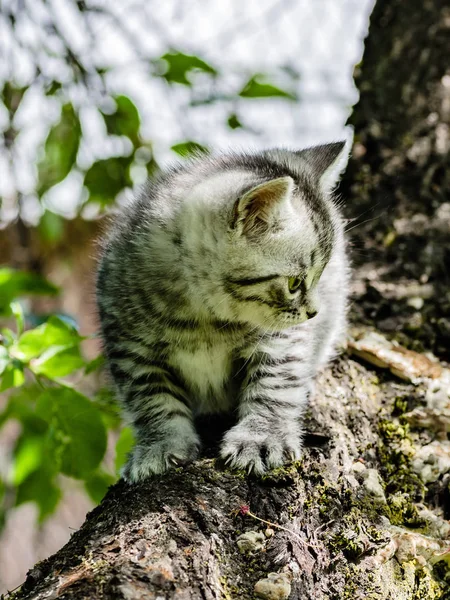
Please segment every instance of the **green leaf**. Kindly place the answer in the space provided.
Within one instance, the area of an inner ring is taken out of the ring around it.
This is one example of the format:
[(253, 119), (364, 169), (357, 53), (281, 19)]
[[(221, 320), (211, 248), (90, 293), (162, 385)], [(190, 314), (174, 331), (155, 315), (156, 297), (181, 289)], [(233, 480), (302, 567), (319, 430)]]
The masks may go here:
[(7, 268), (0, 268), (0, 313), (5, 312), (8, 308), (11, 301), (19, 297), (27, 295), (54, 295), (58, 293), (58, 288), (44, 278), (36, 274), (19, 271)]
[(116, 478), (109, 474), (103, 471), (95, 471), (85, 482), (85, 487), (90, 497), (96, 504), (100, 503), (107, 491), (110, 486), (116, 482)]
[(48, 516), (54, 512), (61, 496), (61, 489), (55, 484), (54, 477), (54, 473), (43, 468), (35, 471), (28, 476), (17, 488), (16, 503), (17, 506), (24, 503), (32, 501), (38, 505), (39, 509), (39, 522), (41, 522)]
[(42, 393), (42, 388), (36, 384), (28, 385), (22, 386), (11, 394), (7, 405), (4, 411), (0, 415), (0, 427), (9, 419), (15, 419), (21, 422), (22, 428), (29, 435), (46, 433), (48, 427), (47, 423), (35, 414), (35, 402)]
[(28, 320), (31, 326), (35, 328), (48, 322), (53, 317), (58, 319), (67, 324), (72, 330), (79, 331), (79, 326), (77, 320), (73, 316), (60, 312), (53, 312), (51, 313), (47, 313), (31, 314), (27, 315)]
[(180, 143), (179, 143), (172, 146), (171, 149), (179, 155), (183, 157), (188, 157), (192, 155), (202, 154), (206, 154), (209, 152), (208, 148), (194, 141), (185, 141)]
[(239, 96), (246, 98), (256, 98), (277, 97), (281, 97), (293, 100), (297, 99), (295, 95), (271, 84), (264, 81), (262, 75), (255, 75), (250, 79), (239, 93)]
[(24, 314), (22, 306), (19, 302), (11, 302), (10, 307), (11, 311), (16, 321), (17, 332), (20, 336), (22, 334), (24, 327)]
[(20, 88), (16, 87), (13, 83), (6, 81), (4, 84), (3, 90), (0, 94), (0, 96), (11, 117), (15, 114), (25, 94), (29, 87), (27, 86)]
[(64, 232), (64, 219), (60, 216), (46, 209), (40, 220), (38, 226), (39, 233), (42, 239), (48, 243), (53, 243), (62, 239)]
[(192, 83), (189, 76), (192, 72), (200, 71), (214, 76), (218, 74), (217, 70), (205, 61), (197, 56), (189, 55), (177, 51), (173, 51), (165, 54), (155, 61), (157, 65), (162, 63), (162, 72), (158, 73), (170, 83), (178, 83), (190, 86)]
[(21, 360), (26, 361), (39, 356), (52, 347), (53, 354), (62, 350), (74, 347), (80, 343), (83, 339), (71, 325), (57, 317), (53, 316), (48, 321), (36, 328), (25, 332), (13, 346), (11, 349), (11, 353)]
[(124, 427), (121, 432), (117, 442), (115, 450), (116, 450), (115, 466), (116, 472), (119, 476), (120, 470), (125, 463), (127, 459), (128, 454), (131, 450), (135, 442), (134, 436), (132, 431), (130, 427)]
[(133, 186), (130, 174), (130, 168), (133, 162), (133, 156), (127, 156), (113, 157), (95, 162), (86, 173), (84, 183), (89, 193), (89, 202), (97, 202), (103, 207), (113, 202), (118, 193), (122, 191), (124, 188)]
[(38, 359), (30, 364), (30, 368), (34, 373), (46, 376), (51, 379), (55, 379), (64, 377), (84, 366), (85, 362), (78, 347), (74, 347), (54, 352), (52, 347)]
[(227, 122), (228, 126), (232, 129), (242, 128), (243, 126), (237, 115), (233, 113), (229, 115)]
[(1, 376), (0, 387), (0, 392), (9, 389), (13, 387), (19, 387), (23, 385), (25, 381), (25, 378), (23, 370), (23, 365), (18, 361), (13, 359), (11, 363), (7, 365), (3, 372)]
[(45, 448), (45, 437), (42, 435), (31, 435), (28, 433), (21, 435), (16, 444), (14, 455), (12, 482), (16, 486), (20, 485), (25, 479), (41, 465), (43, 461)]
[(139, 137), (140, 119), (138, 111), (135, 105), (128, 97), (121, 95), (114, 98), (116, 105), (116, 110), (111, 114), (102, 113), (108, 133), (115, 135), (123, 135), (128, 137), (135, 143), (137, 143)]
[(61, 82), (56, 81), (52, 81), (49, 85), (48, 83), (46, 87), (45, 93), (47, 96), (51, 96), (61, 89), (62, 85)]
[(36, 408), (36, 414), (49, 423), (49, 443), (61, 463), (60, 469), (64, 474), (77, 478), (84, 478), (97, 468), (105, 453), (107, 440), (106, 431), (99, 411), (89, 399), (72, 389), (62, 386), (60, 388), (47, 390), (39, 397)]
[(0, 339), (4, 347), (7, 348), (11, 346), (16, 340), (16, 337), (14, 332), (8, 328), (3, 328), (0, 332)]
[(0, 375), (3, 373), (7, 365), (9, 364), (10, 360), (9, 354), (5, 346), (0, 346)]
[(38, 165), (38, 192), (40, 196), (51, 187), (63, 180), (68, 175), (75, 163), (81, 136), (81, 127), (78, 116), (73, 108), (72, 104), (65, 104), (62, 108), (61, 118), (59, 122), (51, 128), (45, 143), (45, 155)]

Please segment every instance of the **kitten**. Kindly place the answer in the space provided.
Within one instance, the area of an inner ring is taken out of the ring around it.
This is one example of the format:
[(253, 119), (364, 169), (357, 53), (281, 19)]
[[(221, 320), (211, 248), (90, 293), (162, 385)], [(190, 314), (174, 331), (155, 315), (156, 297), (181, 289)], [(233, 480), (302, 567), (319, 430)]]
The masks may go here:
[(222, 439), (221, 455), (231, 467), (260, 473), (300, 457), (302, 446), (302, 417), (316, 372), (327, 362), (344, 331), (348, 273), (342, 219), (330, 193), (347, 161), (348, 151), (344, 141), (298, 151), (270, 150), (259, 153), (203, 157), (176, 166), (147, 187), (121, 213), (104, 243), (97, 276), (97, 297), (106, 357), (118, 395), (138, 441), (122, 474), (131, 483), (197, 458), (200, 444), (193, 422), (194, 415), (233, 411), (239, 420)]

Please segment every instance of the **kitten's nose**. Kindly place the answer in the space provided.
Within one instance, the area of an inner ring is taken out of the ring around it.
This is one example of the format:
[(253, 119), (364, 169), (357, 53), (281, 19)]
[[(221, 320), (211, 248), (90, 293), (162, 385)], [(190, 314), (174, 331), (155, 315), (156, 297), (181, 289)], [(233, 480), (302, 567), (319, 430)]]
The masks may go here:
[(314, 309), (311, 309), (306, 311), (307, 318), (310, 319), (314, 318), (318, 313), (318, 311)]

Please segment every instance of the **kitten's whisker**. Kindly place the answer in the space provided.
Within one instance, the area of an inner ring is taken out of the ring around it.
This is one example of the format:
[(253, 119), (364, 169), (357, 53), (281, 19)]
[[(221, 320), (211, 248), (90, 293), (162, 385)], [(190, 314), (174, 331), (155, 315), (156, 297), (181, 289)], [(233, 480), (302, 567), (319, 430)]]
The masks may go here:
[(364, 220), (364, 221), (357, 223), (351, 227), (347, 229), (345, 229), (345, 233), (347, 234), (354, 229), (362, 225), (376, 220), (380, 218), (381, 216), (381, 214), (372, 218)]
[(361, 222), (357, 223), (351, 227), (347, 228), (348, 224), (354, 223), (354, 222), (359, 220), (362, 217), (368, 213), (372, 212), (379, 206), (381, 202), (379, 200), (375, 205), (371, 206), (356, 217), (347, 219), (345, 224), (344, 231), (347, 233), (356, 227), (363, 224), (377, 219), (381, 217), (381, 213), (370, 219), (365, 220)]
[(372, 205), (361, 213), (356, 217), (354, 217), (347, 220), (349, 221), (354, 221), (359, 219), (363, 216), (373, 211), (378, 207), (380, 206), (381, 201), (379, 201)]

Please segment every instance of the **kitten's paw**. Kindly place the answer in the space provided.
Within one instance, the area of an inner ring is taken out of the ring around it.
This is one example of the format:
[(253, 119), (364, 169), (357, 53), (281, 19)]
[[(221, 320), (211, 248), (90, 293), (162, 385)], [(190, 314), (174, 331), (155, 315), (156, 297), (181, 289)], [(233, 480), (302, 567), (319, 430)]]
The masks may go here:
[(227, 465), (234, 469), (243, 469), (258, 474), (262, 474), (268, 470), (281, 466), (286, 463), (299, 459), (301, 455), (302, 441), (300, 431), (296, 430), (280, 432), (273, 432), (265, 430), (261, 431), (253, 424), (239, 423), (225, 434), (222, 444), (220, 453)]
[(134, 448), (130, 454), (126, 465), (122, 470), (121, 474), (124, 479), (130, 483), (135, 483), (143, 480), (153, 475), (161, 474), (170, 469), (185, 465), (193, 461), (197, 458), (200, 447), (200, 440), (192, 426), (181, 430), (166, 432), (156, 441), (150, 442), (146, 445), (145, 440), (141, 440)]

